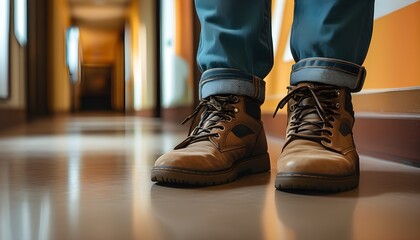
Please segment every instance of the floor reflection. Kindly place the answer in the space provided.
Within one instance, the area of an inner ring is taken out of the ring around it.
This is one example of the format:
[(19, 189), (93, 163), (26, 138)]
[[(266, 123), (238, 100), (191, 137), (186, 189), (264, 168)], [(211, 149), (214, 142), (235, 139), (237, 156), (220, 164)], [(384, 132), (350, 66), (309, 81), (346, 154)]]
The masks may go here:
[(10, 205), (9, 176), (9, 172), (10, 170), (9, 165), (1, 161), (0, 162), (0, 239), (11, 239), (11, 218)]
[(283, 225), (290, 230), (295, 239), (340, 239), (345, 240), (354, 238), (353, 233), (353, 216), (357, 200), (354, 196), (354, 193), (345, 193), (333, 195), (309, 195), (295, 194), (280, 192), (276, 192), (275, 199), (278, 217)]
[(263, 227), (261, 223), (263, 218), (262, 214), (267, 190), (264, 186), (269, 182), (269, 173), (240, 179), (236, 182), (228, 185), (204, 188), (174, 188), (158, 185), (152, 185), (151, 192), (152, 209), (155, 217), (160, 227), (161, 239), (242, 239), (264, 239)]
[[(171, 188), (155, 184), (150, 181), (150, 171), (156, 158), (171, 149), (185, 137), (185, 129), (153, 120), (120, 116), (98, 117), (89, 116), (47, 119), (13, 129), (0, 132), (0, 240), (41, 239), (85, 239), (89, 240), (128, 239), (162, 240), (183, 239), (293, 239), (417, 239), (420, 234), (417, 222), (420, 218), (420, 169), (361, 156), (362, 173), (360, 187), (354, 191), (328, 195), (308, 195), (279, 192), (274, 190), (275, 171), (241, 178), (230, 184), (204, 188)], [(269, 137), (269, 147), (272, 169), (276, 169), (276, 161), (281, 149), (281, 141)]]

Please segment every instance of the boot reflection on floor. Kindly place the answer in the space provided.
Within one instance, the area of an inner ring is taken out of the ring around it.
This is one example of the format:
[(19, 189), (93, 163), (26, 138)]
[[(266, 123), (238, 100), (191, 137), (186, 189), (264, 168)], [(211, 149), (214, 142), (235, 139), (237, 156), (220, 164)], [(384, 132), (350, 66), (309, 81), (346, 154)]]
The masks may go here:
[(357, 197), (343, 197), (349, 195), (358, 195), (353, 191), (348, 193), (344, 193), (339, 195), (297, 195), (288, 193), (276, 192), (275, 197), (275, 201), (277, 209), (277, 213), (281, 223), (291, 230), (295, 236), (295, 239), (337, 239), (348, 240), (353, 239), (353, 216), (355, 207), (357, 203)]
[(204, 188), (171, 188), (154, 184), (151, 189), (151, 199), (152, 209), (157, 220), (160, 224), (162, 239), (254, 239), (263, 239), (264, 237), (261, 223), (262, 215), (266, 193), (266, 188), (260, 188), (269, 183), (270, 174), (258, 174), (253, 176), (240, 179), (233, 183), (227, 185)]

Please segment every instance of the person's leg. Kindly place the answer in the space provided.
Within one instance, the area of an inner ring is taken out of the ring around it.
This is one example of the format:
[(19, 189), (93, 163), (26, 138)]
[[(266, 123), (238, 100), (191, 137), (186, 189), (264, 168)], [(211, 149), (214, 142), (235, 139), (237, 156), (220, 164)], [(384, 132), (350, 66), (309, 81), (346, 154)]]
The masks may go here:
[(291, 78), (291, 84), (296, 85), (297, 83), (306, 81), (324, 83), (349, 88), (357, 91), (362, 87), (364, 74), (364, 70), (361, 66), (366, 56), (371, 39), (373, 24), (373, 14), (374, 0), (356, 0), (352, 1), (340, 0), (307, 1), (303, 0), (295, 0), (295, 9), (291, 40), (292, 55), (297, 63), (293, 66)]
[(276, 187), (281, 190), (292, 190), (301, 189), (335, 191), (351, 189), (357, 187), (359, 178), (359, 162), (352, 135), (352, 130), (354, 119), (350, 92), (356, 92), (361, 89), (366, 75), (365, 70), (361, 65), (366, 56), (372, 33), (374, 0), (325, 0), (321, 1), (307, 0), (295, 0), (295, 12), (291, 38), (292, 52), (296, 62), (292, 67), (291, 80), (291, 85), (288, 96), (279, 103), (279, 107), (289, 104), (288, 113), (289, 117), (286, 140), (282, 153), (278, 161), (278, 171), (276, 179)]
[(205, 98), (211, 95), (220, 94), (234, 94), (243, 95), (255, 98), (262, 102), (264, 101), (265, 91), (265, 84), (262, 79), (268, 74), (272, 67), (273, 63), (273, 52), (271, 32), (271, 0), (214, 0), (210, 1), (206, 0), (196, 0), (196, 9), (201, 25), (200, 43), (197, 55), (197, 61), (200, 68), (203, 73), (200, 83), (199, 93), (201, 98)]
[(193, 123), (188, 137), (171, 152), (163, 155), (156, 162), (152, 170), (152, 181), (163, 183), (171, 183), (201, 185), (212, 185), (225, 183), (233, 180), (241, 173), (254, 173), (268, 171), (270, 167), (265, 134), (261, 121), (260, 105), (263, 103), (265, 95), (265, 83), (263, 79), (268, 73), (272, 67), (273, 61), (270, 15), (271, 11), (271, 0), (195, 0), (196, 8), (201, 24), (201, 35), (197, 58), (198, 63), (203, 73), (199, 85), (200, 104), (189, 118), (193, 118)]

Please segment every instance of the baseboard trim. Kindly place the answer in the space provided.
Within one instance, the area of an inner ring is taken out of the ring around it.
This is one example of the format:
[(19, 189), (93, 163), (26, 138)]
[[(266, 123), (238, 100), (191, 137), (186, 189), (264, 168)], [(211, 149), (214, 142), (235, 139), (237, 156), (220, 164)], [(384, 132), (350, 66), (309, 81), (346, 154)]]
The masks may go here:
[(385, 113), (393, 114), (397, 113), (412, 114), (420, 114), (420, 87), (412, 87), (410, 88), (391, 89), (375, 90), (362, 90), (362, 92), (353, 94), (352, 101), (355, 111), (356, 112)]
[[(404, 117), (399, 118), (398, 115), (392, 115), (391, 118), (389, 114), (381, 116), (380, 114), (362, 114), (356, 115), (355, 125), (353, 131), (356, 144), (359, 154), (367, 155), (390, 161), (397, 162), (413, 166), (420, 167), (420, 119), (415, 117), (412, 118)], [(286, 114), (278, 114), (274, 120), (271, 114), (263, 114), (264, 126), (268, 135), (284, 138), (286, 129)]]

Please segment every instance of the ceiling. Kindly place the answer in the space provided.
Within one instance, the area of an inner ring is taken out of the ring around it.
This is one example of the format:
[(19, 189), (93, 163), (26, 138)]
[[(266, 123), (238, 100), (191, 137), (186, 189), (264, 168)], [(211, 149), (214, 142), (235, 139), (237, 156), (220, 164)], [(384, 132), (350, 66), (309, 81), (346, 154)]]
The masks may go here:
[(126, 14), (126, 10), (131, 0), (69, 0), (72, 18), (74, 23), (78, 25), (84, 25), (96, 27), (107, 28), (118, 28), (124, 25), (124, 21)]
[(94, 29), (82, 27), (80, 29), (80, 42), (83, 53), (83, 62), (87, 64), (106, 64), (114, 62), (116, 58), (116, 51), (119, 41), (121, 41), (120, 32), (116, 30), (110, 30)]
[(114, 61), (116, 52), (115, 50), (119, 41), (121, 41), (120, 35), (123, 30), (125, 24), (127, 8), (129, 7), (131, 0), (68, 0), (73, 24), (80, 28), (80, 38), (83, 55), (83, 61), (86, 63), (108, 63)]

